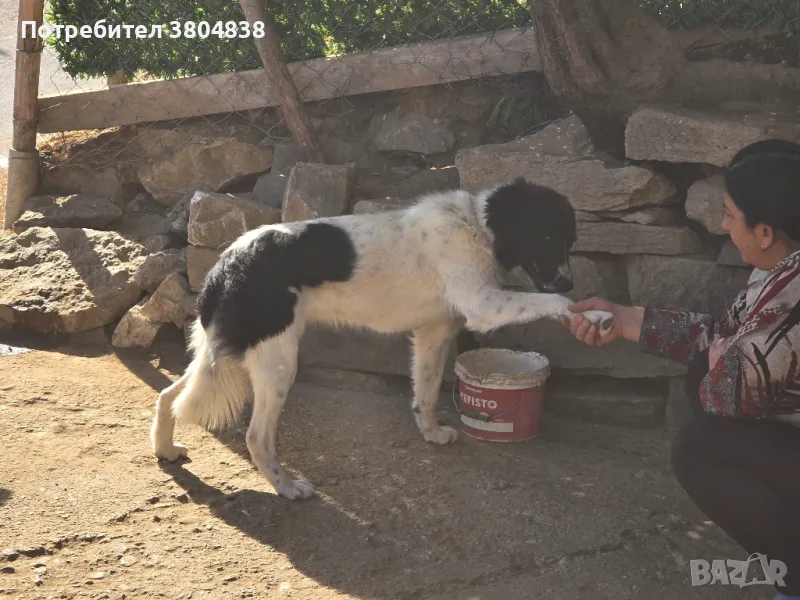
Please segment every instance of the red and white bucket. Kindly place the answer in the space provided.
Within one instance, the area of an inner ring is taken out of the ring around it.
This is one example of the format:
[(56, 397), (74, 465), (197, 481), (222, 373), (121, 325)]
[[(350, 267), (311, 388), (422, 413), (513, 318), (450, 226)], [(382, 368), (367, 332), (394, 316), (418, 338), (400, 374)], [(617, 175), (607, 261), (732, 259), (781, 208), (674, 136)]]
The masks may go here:
[(521, 352), (504, 349), (483, 348), (466, 352), (458, 356), (455, 365), (455, 371), (459, 379), (460, 400), (459, 405), (463, 432), (471, 437), (482, 440), (503, 442), (522, 441), (533, 438), (539, 435), (545, 383), (550, 374), (550, 365), (546, 356), (533, 352)]

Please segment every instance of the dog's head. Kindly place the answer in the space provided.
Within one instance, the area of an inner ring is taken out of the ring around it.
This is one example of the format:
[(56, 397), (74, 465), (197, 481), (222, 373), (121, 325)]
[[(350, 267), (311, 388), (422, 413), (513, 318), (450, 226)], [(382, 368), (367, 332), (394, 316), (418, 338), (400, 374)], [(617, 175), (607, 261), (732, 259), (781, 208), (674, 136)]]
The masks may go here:
[(531, 278), (537, 290), (543, 293), (566, 293), (573, 289), (572, 277), (569, 265), (569, 252), (576, 239), (576, 222), (574, 210), (565, 196), (549, 188), (533, 184), (519, 177), (511, 183), (497, 188), (486, 200), (486, 215), (487, 225), (494, 237), (494, 253), (497, 260), (504, 268), (511, 270), (519, 267)]

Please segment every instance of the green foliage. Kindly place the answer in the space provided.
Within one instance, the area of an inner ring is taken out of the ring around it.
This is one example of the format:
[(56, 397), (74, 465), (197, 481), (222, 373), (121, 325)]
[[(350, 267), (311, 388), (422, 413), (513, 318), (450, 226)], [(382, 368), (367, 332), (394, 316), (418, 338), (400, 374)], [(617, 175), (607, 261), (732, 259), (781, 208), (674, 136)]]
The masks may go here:
[[(76, 27), (91, 26), (104, 18), (106, 25), (146, 26), (148, 36), (153, 24), (163, 26), (162, 38), (138, 37), (132, 32), (116, 37), (79, 36), (67, 41), (63, 35), (50, 37), (47, 42), (56, 52), (66, 73), (79, 78), (108, 75), (119, 71), (134, 79), (143, 73), (156, 78), (208, 74), (261, 68), (252, 37), (220, 37), (217, 32), (204, 37), (185, 37), (183, 27), (188, 23), (208, 22), (211, 30), (217, 22), (241, 22), (245, 19), (237, 0), (51, 0), (48, 16), (50, 23)], [(404, 44), (529, 25), (530, 11), (527, 0), (276, 0), (269, 3), (287, 62), (374, 49)], [(656, 16), (664, 26), (692, 28), (713, 24), (747, 29), (768, 26), (782, 29), (800, 26), (800, 0), (637, 0), (643, 9)], [(181, 35), (171, 39), (172, 21), (180, 23)]]
[(747, 30), (759, 28), (773, 28), (797, 33), (800, 29), (800, 1), (796, 0), (637, 0), (643, 9), (656, 16), (665, 27), (691, 29), (712, 25)]

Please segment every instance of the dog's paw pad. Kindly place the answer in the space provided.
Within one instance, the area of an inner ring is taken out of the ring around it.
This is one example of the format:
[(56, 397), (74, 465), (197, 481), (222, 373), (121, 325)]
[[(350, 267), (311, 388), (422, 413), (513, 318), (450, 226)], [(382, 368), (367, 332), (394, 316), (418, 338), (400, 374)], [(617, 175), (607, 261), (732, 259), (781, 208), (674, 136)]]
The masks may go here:
[(291, 500), (301, 500), (308, 499), (314, 496), (316, 492), (312, 484), (304, 480), (295, 480), (283, 489), (278, 490), (279, 494)]
[(446, 444), (454, 442), (458, 439), (458, 432), (453, 428), (446, 426), (442, 426), (436, 430), (426, 434), (425, 437), (426, 441), (438, 444)]
[(161, 460), (165, 460), (169, 462), (172, 462), (187, 456), (188, 452), (187, 448), (183, 444), (173, 443), (173, 445), (158, 449), (155, 452), (157, 458)]

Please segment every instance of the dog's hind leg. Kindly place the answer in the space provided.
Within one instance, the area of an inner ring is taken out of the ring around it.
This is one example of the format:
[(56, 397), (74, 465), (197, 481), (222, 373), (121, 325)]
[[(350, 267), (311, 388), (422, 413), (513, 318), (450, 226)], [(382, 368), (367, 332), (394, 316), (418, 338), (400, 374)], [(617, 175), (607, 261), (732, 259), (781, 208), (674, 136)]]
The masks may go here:
[(191, 374), (189, 369), (181, 377), (165, 389), (161, 391), (156, 402), (155, 414), (151, 428), (151, 441), (154, 452), (159, 459), (173, 461), (188, 454), (186, 447), (173, 441), (175, 425), (175, 418), (172, 411), (172, 406), (174, 401), (186, 385)]
[(436, 418), (436, 407), (440, 393), (444, 370), (450, 346), (456, 337), (462, 324), (460, 320), (451, 320), (437, 323), (418, 328), (413, 331), (413, 366), (412, 370), (414, 389), (414, 396), (412, 407), (416, 422), (426, 441), (441, 444), (445, 444), (455, 441), (458, 435), (455, 429), (445, 426), (440, 427)]
[(311, 484), (303, 480), (294, 480), (286, 471), (279, 460), (276, 450), (278, 424), (280, 416), (297, 372), (297, 357), (300, 338), (302, 334), (301, 327), (296, 323), (279, 335), (263, 341), (246, 353), (245, 361), (253, 386), (254, 398), (253, 413), (246, 436), (247, 445), (252, 459), (259, 471), (271, 484), (279, 495), (292, 499), (306, 499), (314, 495), (315, 491)]

